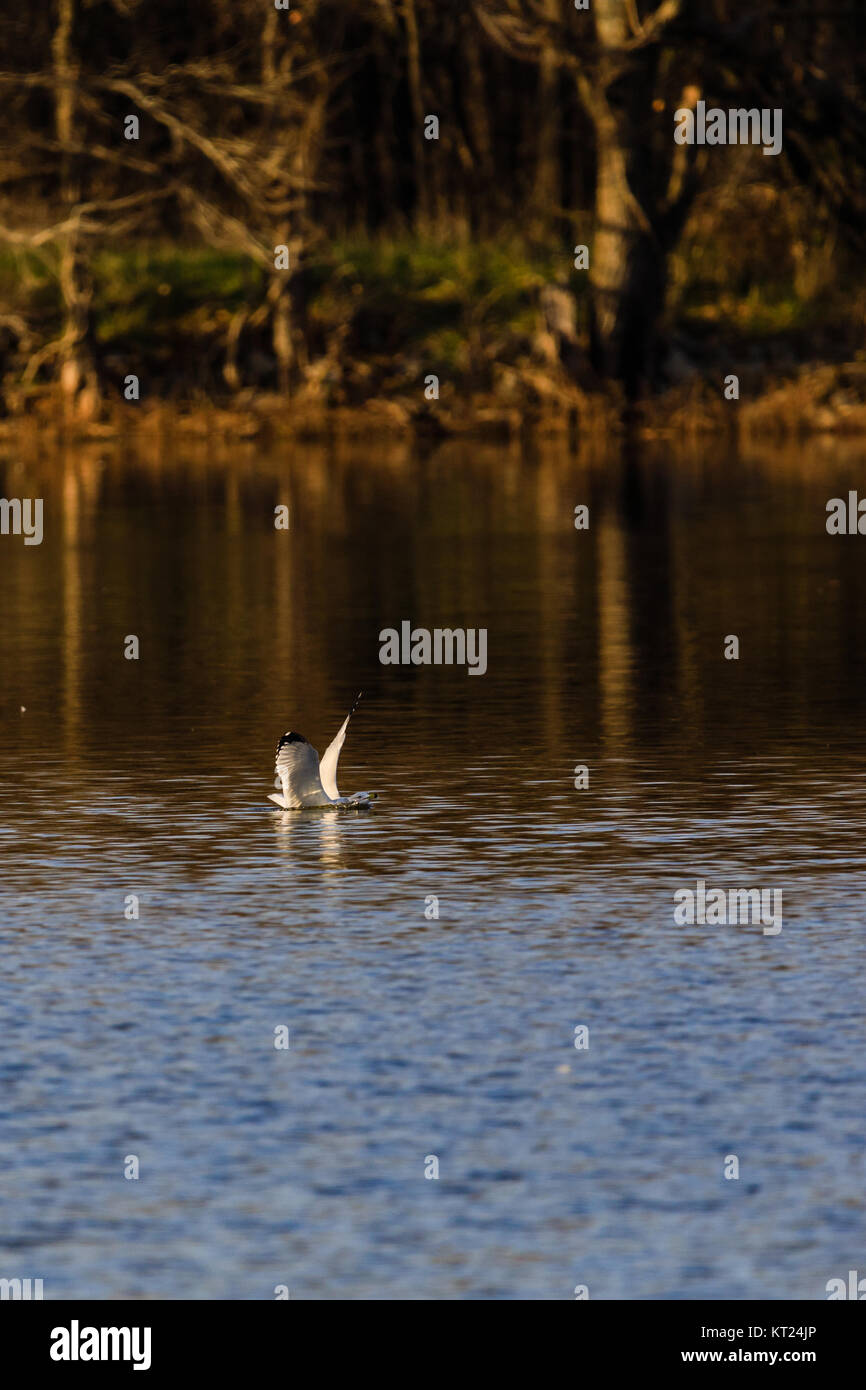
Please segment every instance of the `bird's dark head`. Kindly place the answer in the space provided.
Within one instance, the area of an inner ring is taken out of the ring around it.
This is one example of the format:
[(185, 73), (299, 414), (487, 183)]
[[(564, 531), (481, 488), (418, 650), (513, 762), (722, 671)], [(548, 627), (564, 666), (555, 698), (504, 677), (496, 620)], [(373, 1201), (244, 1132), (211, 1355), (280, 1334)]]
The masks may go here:
[(290, 731), (281, 736), (278, 746), (278, 751), (288, 744), (297, 743), (307, 743), (308, 741), (300, 734), (296, 732)]

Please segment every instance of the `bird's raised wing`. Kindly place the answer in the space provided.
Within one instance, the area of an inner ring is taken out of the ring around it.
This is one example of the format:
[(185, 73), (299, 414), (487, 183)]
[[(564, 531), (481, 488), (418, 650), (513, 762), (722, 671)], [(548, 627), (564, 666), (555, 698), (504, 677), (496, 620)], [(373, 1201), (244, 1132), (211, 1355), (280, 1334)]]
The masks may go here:
[(290, 731), (282, 736), (276, 749), (275, 772), (281, 786), (287, 807), (295, 809), (307, 806), (328, 805), (332, 799), (324, 790), (319, 774), (319, 761), (315, 750), (309, 742), (300, 735)]
[(347, 716), (337, 734), (320, 759), (318, 770), (322, 785), (327, 795), (333, 799), (339, 798), (336, 776), (339, 756), (344, 743), (349, 720), (357, 707), (363, 692), (359, 692)]

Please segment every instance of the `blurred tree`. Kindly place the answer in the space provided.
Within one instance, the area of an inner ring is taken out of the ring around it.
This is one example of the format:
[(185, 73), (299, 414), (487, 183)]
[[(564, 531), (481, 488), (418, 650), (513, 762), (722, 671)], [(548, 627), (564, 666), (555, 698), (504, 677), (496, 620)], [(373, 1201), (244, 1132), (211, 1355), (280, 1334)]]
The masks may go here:
[[(856, 239), (861, 234), (864, 199), (864, 9), (856, 4), (760, 10), (738, 0), (717, 0), (709, 7), (694, 0), (669, 0), (643, 7), (635, 0), (593, 0), (589, 9), (560, 8), (555, 16), (547, 0), (475, 0), (479, 21), (490, 39), (517, 58), (537, 63), (548, 74), (552, 56), (573, 78), (581, 104), (592, 122), (595, 150), (594, 238), (590, 268), (592, 358), (600, 373), (621, 382), (632, 398), (658, 373), (660, 361), (659, 327), (664, 309), (670, 258), (709, 166), (707, 148), (673, 143), (673, 112), (710, 93), (714, 102), (783, 109), (788, 167), (799, 177), (818, 185)], [(828, 63), (823, 69), (814, 59), (819, 44)]]
[[(29, 376), (56, 357), (64, 392), (75, 394), (85, 378), (94, 385), (89, 339), (90, 267), (94, 245), (115, 244), (131, 231), (152, 232), (161, 225), (175, 236), (192, 227), (208, 245), (242, 252), (264, 270), (267, 288), (263, 304), (247, 306), (229, 329), (227, 375), (237, 384), (236, 345), (246, 319), (269, 320), (280, 385), (287, 390), (293, 361), (302, 347), (291, 318), (292, 293), (310, 235), (309, 198), (316, 185), (327, 103), (340, 61), (319, 57), (313, 27), (319, 0), (306, 0), (303, 10), (278, 11), (255, 0), (203, 0), (191, 14), (164, 0), (56, 0), (52, 11), (39, 12), (35, 24), (5, 17), (2, 32), (8, 69), (0, 75), (5, 100), (0, 129), (7, 154), (0, 169), (0, 241), (44, 255), (45, 267), (57, 278), (64, 309), (63, 334), (31, 360)], [(138, 140), (125, 139), (125, 117), (133, 113), (139, 120)], [(275, 247), (289, 248), (289, 271), (276, 269)], [(339, 23), (331, 11), (330, 21), (339, 37)]]
[[(586, 211), (592, 214), (589, 338), (595, 368), (636, 397), (658, 373), (663, 357), (666, 300), (671, 264), (697, 193), (722, 185), (736, 159), (787, 196), (778, 217), (797, 207), (797, 283), (810, 283), (803, 206), (813, 202), (844, 248), (862, 246), (866, 191), (866, 9), (860, 0), (825, 0), (758, 9), (748, 0), (593, 0), (586, 11), (562, 0), (296, 0), (284, 11), (265, 0), (199, 0), (189, 8), (168, 0), (55, 0), (31, 10), (4, 6), (0, 18), (0, 242), (53, 278), (62, 312), (58, 326), (37, 294), (26, 311), (39, 320), (20, 329), (21, 306), (2, 320), (3, 335), (33, 332), (23, 373), (27, 381), (53, 373), (83, 413), (97, 401), (99, 359), (91, 322), (96, 252), (147, 239), (182, 240), (237, 253), (259, 268), (245, 303), (220, 328), (224, 381), (242, 387), (252, 337), (270, 342), (271, 380), (284, 391), (304, 376), (313, 350), (304, 312), (305, 265), (340, 236), (373, 232), (454, 241), (498, 236), (569, 247), (563, 229), (581, 215), (575, 242), (589, 241)], [(675, 144), (673, 112), (702, 98), (713, 104), (783, 108), (785, 145), (779, 159)], [(425, 141), (424, 120), (439, 116), (440, 140)], [(276, 268), (278, 245), (289, 247), (289, 270)], [(124, 138), (129, 115), (139, 119), (138, 139)]]

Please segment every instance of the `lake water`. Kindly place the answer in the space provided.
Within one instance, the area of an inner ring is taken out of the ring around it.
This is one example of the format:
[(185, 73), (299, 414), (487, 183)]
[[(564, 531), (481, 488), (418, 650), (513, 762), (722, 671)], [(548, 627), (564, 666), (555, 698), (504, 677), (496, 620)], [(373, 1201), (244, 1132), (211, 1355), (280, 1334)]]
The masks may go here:
[[(865, 1269), (863, 972), (866, 905), (866, 539), (826, 534), (826, 503), (863, 479), (863, 449), (811, 443), (783, 454), (621, 451), (576, 456), (563, 445), (453, 445), (421, 452), (379, 441), (340, 447), (77, 449), (58, 456), (2, 448), (2, 496), (44, 498), (44, 543), (0, 535), (0, 961), (0, 1276), (43, 1278), (45, 1297), (271, 1299), (280, 1284), (296, 1299), (570, 1299), (585, 1284), (592, 1299), (824, 1298), (827, 1280)], [(365, 691), (340, 760), (340, 791), (378, 790), (371, 812), (280, 813), (269, 802), (276, 739), (291, 727), (323, 751), (360, 688)], [(487, 628), (489, 669), (381, 666), (378, 632), (406, 620), (417, 626)], [(782, 889), (783, 927), (675, 923), (673, 894), (701, 880), (710, 888)], [(589, 530), (574, 529), (575, 505), (590, 506)], [(290, 531), (273, 526), (279, 505), (291, 507)], [(727, 636), (739, 636), (740, 660), (724, 659)], [(124, 659), (127, 636), (139, 637), (139, 660)]]

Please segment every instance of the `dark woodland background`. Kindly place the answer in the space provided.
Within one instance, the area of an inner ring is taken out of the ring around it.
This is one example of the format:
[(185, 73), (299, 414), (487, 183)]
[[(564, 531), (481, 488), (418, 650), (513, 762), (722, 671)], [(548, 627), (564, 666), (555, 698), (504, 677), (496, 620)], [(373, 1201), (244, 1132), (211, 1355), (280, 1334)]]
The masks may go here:
[[(425, 376), (439, 375), (443, 401), (582, 402), (596, 392), (627, 402), (698, 384), (718, 395), (724, 372), (740, 370), (777, 413), (791, 408), (782, 385), (815, 384), (809, 408), (855, 419), (865, 393), (863, 247), (866, 198), (866, 10), (861, 1), (761, 6), (746, 0), (593, 0), (586, 11), (567, 0), (302, 0), (283, 10), (264, 0), (57, 0), (35, 8), (3, 1), (0, 38), (0, 392), (7, 417), (63, 411), (86, 422), (120, 399), (128, 372), (139, 376), (142, 401), (246, 403), (255, 398), (346, 408), (381, 398), (423, 413)], [(783, 109), (783, 152), (770, 158), (758, 147), (683, 147), (673, 142), (674, 110), (702, 98), (710, 105)], [(574, 270), (575, 245), (590, 246), (590, 270)], [(274, 247), (289, 247), (289, 270), (275, 270)], [(439, 119), (439, 140), (423, 136), (429, 115)], [(139, 119), (139, 139), (123, 136), (128, 116)]]

